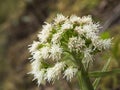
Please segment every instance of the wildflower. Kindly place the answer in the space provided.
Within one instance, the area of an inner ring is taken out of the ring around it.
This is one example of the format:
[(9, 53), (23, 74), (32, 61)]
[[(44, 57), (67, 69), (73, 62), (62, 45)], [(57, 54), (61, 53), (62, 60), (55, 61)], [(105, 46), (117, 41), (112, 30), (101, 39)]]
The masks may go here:
[(77, 15), (73, 15), (71, 16), (70, 17), (70, 21), (73, 23), (79, 23), (80, 21), (80, 17), (75, 16)]
[(76, 26), (74, 30), (80, 35), (84, 35), (85, 31), (84, 30), (81, 26)]
[(103, 44), (101, 44), (103, 49), (109, 49), (111, 44), (111, 39), (104, 39), (106, 40), (101, 40), (99, 41)]
[[(35, 60), (31, 63), (32, 69), (33, 70), (29, 73), (34, 74), (39, 71), (41, 66), (42, 66), (41, 62), (39, 60)], [(39, 68), (38, 69), (38, 67), (39, 67)]]
[(61, 14), (57, 14), (57, 17), (54, 19), (55, 23), (55, 24), (59, 24), (60, 23), (67, 20), (67, 17), (66, 17)]
[(41, 55), (43, 59), (48, 59), (49, 58), (50, 48), (51, 47), (46, 46), (40, 49), (40, 51)]
[(78, 70), (77, 68), (69, 67), (64, 71), (64, 77), (66, 77), (66, 80), (71, 81), (71, 80), (76, 74)]
[(65, 63), (63, 62), (59, 62), (61, 63), (56, 63), (54, 67), (50, 68), (48, 68), (46, 73), (45, 78), (48, 82), (53, 81), (54, 83), (55, 79), (59, 79), (59, 77), (61, 73), (65, 66)]
[(48, 23), (45, 24), (47, 25), (43, 25), (43, 29), (38, 35), (38, 37), (41, 43), (46, 42), (48, 38), (50, 35), (50, 31), (52, 31), (52, 25)]
[(51, 42), (57, 44), (55, 43), (59, 43), (59, 40), (60, 42), (62, 32), (61, 32), (54, 34), (52, 38)]
[(37, 41), (33, 41), (33, 44), (29, 45), (30, 47), (29, 46), (29, 51), (32, 52), (36, 51), (38, 47), (40, 44), (41, 43)]
[(83, 16), (80, 20), (81, 23), (83, 23), (87, 24), (92, 23), (92, 19), (90, 15), (86, 16)]
[(37, 79), (38, 85), (39, 87), (40, 84), (45, 82), (44, 78), (45, 72), (45, 70), (43, 69), (39, 71), (35, 74), (34, 75), (34, 79), (33, 80)]
[(33, 52), (33, 60), (40, 60), (41, 58), (41, 53), (38, 49), (37, 51)]
[(53, 60), (57, 60), (57, 61), (61, 59), (62, 51), (62, 49), (59, 44), (53, 44), (51, 47), (50, 52), (50, 56), (52, 59)]
[[(93, 55), (97, 53), (99, 51), (101, 51), (110, 48), (111, 43), (111, 39), (104, 39), (100, 38), (99, 33), (100, 26), (99, 23), (94, 23), (92, 20), (91, 16), (87, 16), (79, 17), (75, 15), (69, 16), (71, 17), (66, 17), (61, 14), (57, 14), (57, 16), (54, 20), (53, 23), (45, 23), (45, 25), (43, 25), (42, 30), (38, 35), (38, 41), (34, 41), (33, 44), (31, 44), (29, 48), (29, 52), (31, 53), (32, 59), (31, 65), (32, 69), (30, 73), (31, 74), (33, 74), (35, 80), (36, 78), (37, 80), (39, 85), (43, 83), (45, 83), (45, 81), (52, 82), (56, 81), (55, 80), (60, 78), (61, 75), (69, 81), (75, 76), (78, 71), (79, 66), (75, 63), (77, 62), (81, 62), (81, 65), (82, 63), (84, 67), (87, 67), (87, 65), (89, 62), (93, 62)], [(77, 57), (77, 61), (76, 59)]]
[(84, 56), (82, 60), (83, 63), (90, 63), (88, 62), (93, 61), (93, 57), (90, 53), (92, 52), (91, 48), (86, 48), (83, 52)]
[(84, 45), (85, 47), (85, 41), (83, 40), (79, 37), (71, 37), (73, 38), (69, 38), (68, 47), (70, 50), (71, 51), (76, 51), (78, 53), (81, 49)]
[(73, 28), (73, 26), (70, 22), (66, 21), (62, 26), (62, 28), (61, 26), (62, 30), (71, 29)]

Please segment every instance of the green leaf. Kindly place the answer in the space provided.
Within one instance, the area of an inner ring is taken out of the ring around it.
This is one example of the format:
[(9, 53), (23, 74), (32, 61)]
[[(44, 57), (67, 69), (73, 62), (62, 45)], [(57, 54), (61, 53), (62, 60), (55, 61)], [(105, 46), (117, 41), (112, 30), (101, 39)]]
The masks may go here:
[(101, 71), (90, 72), (89, 75), (91, 77), (96, 77), (94, 78), (103, 77), (108, 75), (112, 75), (119, 74), (120, 73), (120, 69), (114, 69), (116, 70), (109, 71), (105, 71), (101, 72)]
[[(96, 90), (97, 87), (101, 79), (101, 77), (98, 78), (97, 77), (93, 83), (94, 90)], [(107, 69), (110, 63), (111, 59), (112, 58), (108, 59), (107, 63), (105, 64), (101, 72), (103, 72), (107, 71)]]

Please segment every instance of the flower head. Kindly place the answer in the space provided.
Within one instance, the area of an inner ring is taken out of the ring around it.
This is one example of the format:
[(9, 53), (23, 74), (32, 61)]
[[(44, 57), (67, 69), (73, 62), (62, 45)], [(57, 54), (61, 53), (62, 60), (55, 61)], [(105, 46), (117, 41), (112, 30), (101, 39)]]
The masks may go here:
[(44, 23), (47, 25), (43, 25), (43, 29), (42, 30), (38, 35), (38, 37), (41, 43), (46, 42), (50, 35), (50, 33), (52, 30), (52, 25), (48, 23)]
[(59, 23), (63, 22), (67, 20), (67, 17), (66, 17), (61, 14), (57, 14), (57, 16), (54, 20), (56, 25), (57, 24), (61, 24)]
[(50, 48), (51, 47), (46, 46), (42, 48), (41, 47), (40, 51), (42, 58), (45, 59), (49, 58)]
[(31, 46), (29, 47), (29, 51), (32, 53), (35, 52), (40, 44), (41, 43), (37, 41), (33, 41), (33, 44), (28, 46)]
[(62, 30), (71, 29), (73, 28), (73, 25), (68, 21), (66, 21), (62, 26), (61, 28)]
[(30, 73), (34, 75), (34, 79), (36, 79), (38, 80), (38, 84), (41, 84), (46, 81), (50, 82), (54, 82), (55, 80), (60, 78), (60, 76), (62, 76), (68, 80), (71, 81), (78, 71), (78, 68), (81, 67), (77, 64), (75, 63), (80, 62), (86, 67), (88, 66), (86, 66), (89, 62), (93, 62), (93, 56), (97, 53), (103, 50), (110, 48), (111, 43), (111, 39), (103, 39), (98, 35), (100, 27), (99, 23), (94, 23), (91, 17), (92, 16), (87, 16), (79, 17), (75, 15), (69, 16), (71, 17), (66, 17), (61, 14), (57, 14), (57, 16), (54, 20), (53, 23), (45, 23), (42, 28), (42, 31), (39, 32), (38, 37), (38, 41), (34, 41), (33, 44), (31, 44), (29, 48), (29, 52), (31, 53), (32, 57), (31, 69), (32, 69)]
[(71, 81), (71, 80), (76, 74), (78, 70), (77, 68), (69, 67), (64, 71), (64, 78), (65, 76), (67, 80), (70, 81)]
[(61, 63), (56, 63), (56, 65), (54, 67), (50, 68), (48, 68), (46, 73), (45, 78), (48, 82), (53, 81), (54, 83), (55, 79), (59, 79), (59, 75), (60, 76), (62, 71), (64, 70), (65, 64), (64, 62), (59, 62)]
[(70, 16), (70, 21), (73, 23), (80, 23), (80, 17), (75, 16), (77, 15), (74, 15)]
[(53, 60), (60, 60), (61, 59), (62, 51), (62, 47), (61, 49), (60, 45), (54, 44), (51, 46), (50, 52), (50, 56), (52, 59)]

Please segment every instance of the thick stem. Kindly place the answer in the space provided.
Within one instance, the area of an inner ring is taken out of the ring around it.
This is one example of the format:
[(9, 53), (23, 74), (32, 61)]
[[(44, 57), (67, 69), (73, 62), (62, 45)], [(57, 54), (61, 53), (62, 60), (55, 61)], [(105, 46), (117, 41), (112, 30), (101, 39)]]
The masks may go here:
[(80, 59), (76, 56), (75, 55), (77, 54), (73, 54), (74, 59), (75, 58), (77, 66), (78, 64), (79, 69), (78, 73), (77, 76), (78, 74), (78, 79), (80, 87), (80, 90), (94, 90), (92, 83), (91, 84), (90, 79), (88, 75), (88, 70), (85, 70), (85, 69), (81, 61), (82, 60), (78, 60)]
[(81, 90), (94, 90), (89, 78), (87, 75), (84, 75), (86, 74), (81, 71), (79, 71), (78, 74), (78, 78)]
[(81, 68), (78, 72), (78, 77), (80, 88), (82, 90), (94, 90), (94, 89), (91, 82), (90, 83), (90, 79), (88, 75), (88, 72), (86, 72), (81, 62)]

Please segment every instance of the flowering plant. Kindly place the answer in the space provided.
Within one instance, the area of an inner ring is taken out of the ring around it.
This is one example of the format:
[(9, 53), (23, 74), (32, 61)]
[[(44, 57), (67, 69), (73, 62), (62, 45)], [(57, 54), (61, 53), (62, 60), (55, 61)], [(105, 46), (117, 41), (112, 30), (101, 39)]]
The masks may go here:
[(54, 82), (57, 78), (58, 80), (61, 76), (64, 78), (69, 81), (71, 81), (74, 76), (78, 76), (80, 82), (80, 86), (81, 90), (93, 90), (95, 89), (91, 83), (89, 78), (88, 73), (89, 64), (93, 62), (94, 60), (93, 56), (97, 53), (110, 48), (111, 43), (111, 39), (102, 39), (99, 35), (99, 29), (101, 28), (99, 24), (100, 23), (95, 23), (90, 16), (77, 17), (76, 15), (73, 15), (69, 17), (66, 17), (61, 14), (57, 14), (57, 16), (52, 23), (47, 23), (47, 21), (38, 35), (38, 41), (34, 41), (33, 44), (30, 45), (29, 50), (32, 56), (31, 59), (31, 63), (32, 71), (29, 73), (34, 75), (34, 79), (37, 79), (38, 85), (43, 84), (47, 81), (50, 82)]

